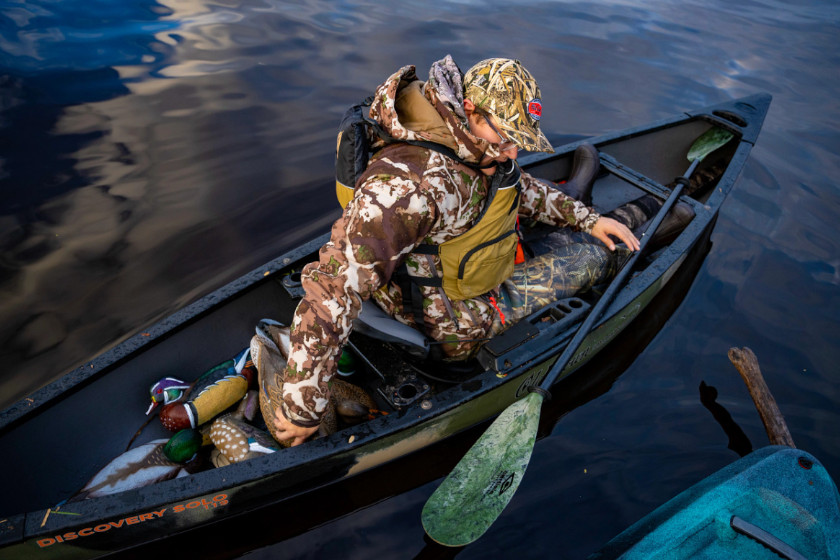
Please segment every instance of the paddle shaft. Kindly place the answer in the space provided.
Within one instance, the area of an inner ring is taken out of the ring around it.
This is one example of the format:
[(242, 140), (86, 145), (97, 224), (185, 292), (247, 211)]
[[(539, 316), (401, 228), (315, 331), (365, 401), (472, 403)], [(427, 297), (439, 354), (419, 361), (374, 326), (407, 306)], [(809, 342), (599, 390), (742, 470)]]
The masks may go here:
[(612, 301), (617, 293), (623, 286), (625, 280), (630, 274), (636, 262), (639, 258), (655, 232), (673, 205), (678, 199), (685, 183), (699, 162), (699, 158), (693, 162), (686, 173), (673, 189), (663, 205), (654, 217), (652, 222), (643, 234), (640, 244), (640, 249), (636, 251), (615, 277), (560, 356), (540, 385), (540, 389), (547, 392), (567, 365), (602, 314)]

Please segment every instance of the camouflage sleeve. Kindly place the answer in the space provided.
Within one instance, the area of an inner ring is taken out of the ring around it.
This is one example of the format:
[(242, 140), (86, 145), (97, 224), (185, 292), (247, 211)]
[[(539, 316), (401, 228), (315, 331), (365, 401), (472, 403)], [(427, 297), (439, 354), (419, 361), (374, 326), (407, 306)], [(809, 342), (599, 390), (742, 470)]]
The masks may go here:
[(520, 213), (533, 218), (541, 222), (560, 227), (569, 226), (575, 229), (589, 233), (600, 217), (595, 210), (568, 196), (558, 189), (551, 187), (546, 181), (537, 179), (526, 173), (522, 172), (522, 200), (520, 206)]
[(291, 333), (291, 348), (283, 386), (283, 413), (292, 423), (302, 426), (317, 426), (328, 404), (328, 383), (337, 368), (338, 353), (350, 334), (352, 322), (359, 313), (362, 302), (387, 282), (404, 257), (428, 234), (437, 218), (437, 211), (433, 200), (423, 193), (416, 182), (393, 176), (372, 176), (359, 187), (360, 191), (333, 226), (330, 241), (321, 248), (318, 261), (309, 264), (302, 270), (302, 283), (306, 293), (294, 315)]

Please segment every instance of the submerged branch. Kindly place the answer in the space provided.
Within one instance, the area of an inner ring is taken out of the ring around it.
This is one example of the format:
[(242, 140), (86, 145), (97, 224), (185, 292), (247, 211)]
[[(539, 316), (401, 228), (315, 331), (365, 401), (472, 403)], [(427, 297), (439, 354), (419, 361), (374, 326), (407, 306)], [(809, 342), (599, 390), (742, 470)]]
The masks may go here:
[(745, 347), (740, 349), (736, 348), (731, 348), (728, 353), (729, 359), (738, 370), (748, 389), (766, 429), (771, 445), (784, 445), (795, 448), (791, 434), (773, 396), (768, 388), (760, 370), (756, 356), (751, 349)]

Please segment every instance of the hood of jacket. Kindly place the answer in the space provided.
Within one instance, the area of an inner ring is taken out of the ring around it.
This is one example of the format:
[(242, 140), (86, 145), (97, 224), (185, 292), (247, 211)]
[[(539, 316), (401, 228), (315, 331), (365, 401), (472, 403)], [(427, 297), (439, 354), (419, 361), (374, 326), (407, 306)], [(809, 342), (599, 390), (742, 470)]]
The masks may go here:
[(378, 87), (370, 111), (370, 117), (381, 125), (396, 140), (418, 140), (435, 142), (453, 149), (463, 160), (473, 163), (480, 161), (484, 155), (492, 155), (492, 145), (485, 140), (475, 137), (469, 130), (463, 104), (462, 72), (448, 54), (444, 59), (436, 62), (431, 66), (429, 79), (426, 83), (418, 79), (414, 65), (404, 66)]

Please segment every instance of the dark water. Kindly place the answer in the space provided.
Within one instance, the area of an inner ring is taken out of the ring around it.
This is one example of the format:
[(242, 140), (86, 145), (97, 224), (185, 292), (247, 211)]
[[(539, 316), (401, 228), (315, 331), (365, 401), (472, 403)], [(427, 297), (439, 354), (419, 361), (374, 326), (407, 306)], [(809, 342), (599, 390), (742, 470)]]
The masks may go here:
[[(580, 558), (682, 489), (735, 459), (722, 430), (699, 401), (699, 382), (717, 386), (721, 402), (758, 448), (767, 441), (759, 417), (725, 351), (734, 345), (753, 348), (798, 446), (817, 455), (835, 478), (840, 477), (838, 288), (840, 195), (837, 185), (840, 141), (840, 6), (829, 0), (780, 1), (458, 2), (281, 2), (276, 0), (164, 2), (5, 1), (0, 6), (0, 396), (4, 406), (185, 304), (320, 232), (338, 215), (331, 179), (335, 128), (341, 113), (403, 64), (416, 64), (421, 77), (433, 61), (450, 52), (464, 69), (487, 56), (519, 57), (540, 81), (544, 101), (543, 127), (559, 138), (566, 134), (594, 135), (641, 124), (725, 99), (766, 91), (775, 96), (764, 129), (741, 178), (721, 212), (710, 251), (683, 303), (606, 392), (548, 426), (516, 497), (490, 533), (458, 554), (458, 558), (527, 557)], [(227, 535), (217, 554), (253, 558), (411, 558), (425, 553), (419, 510), (436, 485), (435, 457), (428, 456), (430, 470), (379, 500), (322, 497), (303, 509), (335, 509), (338, 517), (293, 537), (273, 542), (269, 529)], [(406, 473), (424, 473), (424, 463), (387, 473), (403, 480)], [(302, 511), (273, 513), (279, 527)]]

